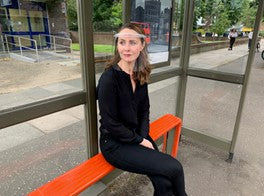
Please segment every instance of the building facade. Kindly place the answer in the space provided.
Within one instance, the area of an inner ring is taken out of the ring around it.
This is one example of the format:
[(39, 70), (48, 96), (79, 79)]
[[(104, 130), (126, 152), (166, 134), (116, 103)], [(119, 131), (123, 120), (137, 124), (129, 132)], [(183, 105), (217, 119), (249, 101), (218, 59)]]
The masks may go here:
[[(37, 46), (45, 47), (49, 46), (50, 40), (50, 35), (56, 35), (66, 37), (69, 35), (67, 24), (66, 4), (64, 0), (55, 1), (47, 0), (0, 0), (0, 28), (1, 26), (0, 34), (2, 34), (4, 38), (2, 39), (7, 39), (8, 43), (10, 43), (11, 47), (10, 49), (16, 49), (18, 46), (18, 37), (25, 38), (20, 40), (24, 46), (33, 48), (36, 47), (33, 40), (36, 40)], [(51, 4), (53, 1), (53, 5)]]

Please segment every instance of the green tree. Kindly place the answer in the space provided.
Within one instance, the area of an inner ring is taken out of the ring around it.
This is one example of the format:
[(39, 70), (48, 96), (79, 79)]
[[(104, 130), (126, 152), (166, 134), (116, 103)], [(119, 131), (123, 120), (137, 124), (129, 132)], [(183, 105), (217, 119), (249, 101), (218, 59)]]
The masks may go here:
[(69, 28), (70, 30), (77, 31), (78, 29), (77, 15), (76, 0), (67, 0), (67, 10), (68, 22)]
[(231, 23), (231, 22), (228, 17), (228, 13), (223, 3), (220, 2), (220, 4), (218, 6), (217, 12), (215, 14), (215, 19), (211, 28), (211, 29), (213, 32), (219, 34), (217, 35), (222, 35), (230, 25)]
[(113, 5), (111, 9), (111, 19), (110, 19), (114, 26), (118, 27), (122, 25), (122, 0), (118, 1), (116, 1)]
[(116, 30), (119, 28), (122, 23), (122, 0), (114, 0), (116, 1), (108, 0), (94, 0), (93, 3), (93, 8), (94, 6), (93, 13), (93, 26), (95, 31), (111, 31)]
[(258, 3), (253, 1), (249, 1), (247, 0), (247, 2), (243, 10), (242, 15), (241, 21), (244, 25), (245, 26), (251, 28), (255, 27), (254, 26), (254, 23), (256, 18), (257, 6), (258, 8)]
[(205, 25), (205, 29), (209, 29), (209, 28), (211, 25), (215, 16), (215, 13), (218, 7), (219, 1), (220, 0), (196, 0), (195, 3), (194, 18), (195, 16), (194, 27), (195, 27), (197, 22), (199, 18), (202, 18)]
[[(94, 31), (110, 31), (118, 29), (121, 26), (122, 22), (122, 0), (114, 0), (116, 1), (108, 0), (93, 0), (93, 23)], [(67, 6), (68, 22), (70, 30), (78, 30), (77, 13), (76, 0), (66, 0)]]
[(223, 0), (221, 1), (224, 3), (226, 10), (227, 8), (228, 17), (231, 22), (231, 25), (234, 25), (240, 22), (241, 21), (242, 13), (243, 15), (243, 10), (246, 4), (247, 3), (245, 2), (249, 0)]

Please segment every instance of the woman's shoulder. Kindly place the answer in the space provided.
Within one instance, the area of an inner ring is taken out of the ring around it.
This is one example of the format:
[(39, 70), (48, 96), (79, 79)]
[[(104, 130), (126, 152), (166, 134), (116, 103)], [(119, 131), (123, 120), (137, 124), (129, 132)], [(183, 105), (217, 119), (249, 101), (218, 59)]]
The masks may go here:
[(114, 72), (116, 71), (112, 68), (114, 67), (110, 67), (106, 69), (102, 74), (99, 80), (99, 84), (114, 84), (116, 81), (115, 77), (116, 77)]
[(101, 79), (112, 79), (114, 74), (113, 72), (114, 72), (113, 68), (112, 67), (108, 67), (110, 68), (105, 69), (102, 74), (100, 78)]

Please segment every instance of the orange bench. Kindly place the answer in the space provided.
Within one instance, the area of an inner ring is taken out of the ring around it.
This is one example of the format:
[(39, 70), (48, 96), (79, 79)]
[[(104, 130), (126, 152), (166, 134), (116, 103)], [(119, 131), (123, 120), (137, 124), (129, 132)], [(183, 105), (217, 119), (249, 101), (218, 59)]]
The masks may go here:
[[(115, 169), (115, 168), (106, 161), (101, 153), (99, 153), (91, 158), (72, 169), (60, 176), (59, 176), (28, 194), (28, 196), (62, 196), (77, 195), (101, 179)], [(163, 141), (163, 146), (162, 151), (165, 152), (166, 148), (168, 131), (174, 128), (177, 128), (174, 135), (172, 151), (171, 155), (176, 158), (181, 129), (181, 119), (174, 116), (170, 114), (167, 114), (156, 120), (150, 124), (150, 135), (155, 141), (162, 136), (164, 136)]]

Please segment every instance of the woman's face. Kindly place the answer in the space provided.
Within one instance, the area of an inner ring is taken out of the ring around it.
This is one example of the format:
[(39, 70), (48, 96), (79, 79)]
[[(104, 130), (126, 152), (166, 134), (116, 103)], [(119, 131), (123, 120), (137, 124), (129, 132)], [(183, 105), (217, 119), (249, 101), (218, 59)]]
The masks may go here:
[(142, 44), (141, 40), (138, 36), (138, 34), (136, 31), (129, 29), (125, 28), (119, 32), (119, 35), (117, 45), (117, 49), (121, 59), (121, 61), (123, 61), (126, 63), (134, 63), (138, 57), (140, 53), (143, 49), (144, 48), (144, 44)]

